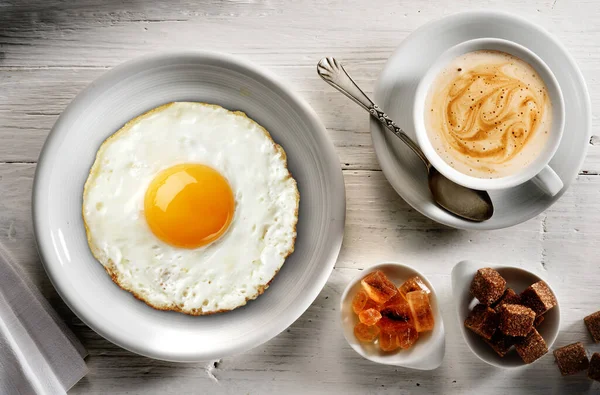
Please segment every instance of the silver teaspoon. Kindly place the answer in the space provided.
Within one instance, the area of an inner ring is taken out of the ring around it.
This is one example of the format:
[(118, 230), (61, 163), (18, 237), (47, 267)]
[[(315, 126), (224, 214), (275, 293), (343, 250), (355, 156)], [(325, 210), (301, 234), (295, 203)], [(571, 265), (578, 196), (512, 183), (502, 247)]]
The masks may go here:
[(451, 181), (436, 170), (415, 142), (407, 135), (364, 93), (347, 73), (342, 65), (334, 57), (328, 57), (320, 60), (317, 66), (317, 72), (324, 80), (351, 99), (367, 111), (409, 147), (422, 161), (425, 165), (428, 173), (428, 184), (434, 199), (440, 206), (457, 216), (471, 221), (482, 222), (492, 217), (494, 209), (490, 197), (487, 192), (466, 188)]

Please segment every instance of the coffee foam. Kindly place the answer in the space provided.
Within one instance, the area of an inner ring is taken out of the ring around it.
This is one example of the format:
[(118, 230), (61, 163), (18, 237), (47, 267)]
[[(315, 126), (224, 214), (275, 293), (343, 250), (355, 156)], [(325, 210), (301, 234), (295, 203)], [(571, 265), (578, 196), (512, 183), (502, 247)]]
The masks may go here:
[(534, 161), (543, 150), (549, 136), (552, 120), (552, 105), (543, 80), (529, 64), (505, 52), (481, 50), (462, 55), (451, 62), (440, 72), (432, 84), (427, 95), (424, 115), (428, 136), (435, 150), (449, 165), (462, 173), (479, 178), (500, 178), (516, 173)]

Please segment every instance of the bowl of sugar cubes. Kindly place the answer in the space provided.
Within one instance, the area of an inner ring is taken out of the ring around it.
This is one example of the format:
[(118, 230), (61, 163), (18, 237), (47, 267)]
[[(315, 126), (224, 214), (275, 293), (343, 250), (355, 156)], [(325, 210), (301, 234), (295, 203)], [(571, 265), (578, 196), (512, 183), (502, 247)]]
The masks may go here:
[(556, 295), (549, 284), (540, 275), (519, 267), (495, 265), (474, 261), (461, 261), (452, 270), (452, 288), (458, 319), (465, 341), (473, 353), (483, 361), (496, 367), (509, 368), (523, 367), (535, 362), (548, 353), (558, 334), (560, 326), (560, 309)]

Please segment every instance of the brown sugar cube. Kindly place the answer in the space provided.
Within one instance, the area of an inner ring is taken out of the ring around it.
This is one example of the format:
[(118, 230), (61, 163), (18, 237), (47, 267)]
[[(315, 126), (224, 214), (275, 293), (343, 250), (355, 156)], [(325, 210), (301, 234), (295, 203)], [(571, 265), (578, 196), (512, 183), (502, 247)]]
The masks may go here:
[(506, 281), (496, 270), (489, 268), (483, 268), (478, 270), (471, 283), (470, 292), (474, 297), (478, 299), (480, 303), (490, 306), (495, 302), (503, 295), (506, 285)]
[(519, 295), (512, 289), (508, 288), (501, 297), (492, 307), (498, 312), (499, 312), (501, 306), (505, 304), (521, 304), (521, 299)]
[(526, 364), (530, 364), (544, 355), (548, 352), (547, 346), (542, 336), (538, 333), (536, 329), (533, 329), (527, 336), (526, 338), (515, 346), (518, 354)]
[(535, 319), (534, 324), (533, 324), (535, 328), (539, 327), (544, 320), (545, 319), (543, 315), (537, 315)]
[(595, 343), (600, 343), (600, 310), (584, 318), (584, 322), (588, 329)]
[(589, 379), (595, 380), (600, 382), (600, 353), (594, 353), (591, 358), (589, 364), (588, 375), (587, 373)]
[(536, 314), (541, 315), (543, 314), (551, 308), (557, 305), (557, 300), (552, 292), (544, 281), (538, 281), (526, 289), (521, 294), (521, 298), (522, 304), (532, 309)]
[(584, 346), (580, 341), (560, 348), (554, 351), (554, 356), (561, 373), (563, 376), (575, 374), (576, 373), (588, 369), (589, 365), (589, 361)]
[(475, 333), (487, 340), (491, 339), (499, 324), (498, 315), (493, 309), (483, 304), (478, 304), (473, 309), (463, 324)]
[(499, 313), (500, 315), (500, 323), (499, 328), (505, 335), (514, 336), (527, 336), (533, 327), (536, 315), (534, 311), (527, 307), (514, 304), (505, 304), (501, 306)]
[(398, 293), (398, 289), (396, 287), (383, 272), (378, 270), (368, 275), (361, 280), (361, 285), (366, 292), (370, 299), (380, 304), (384, 304)]
[(484, 338), (484, 340), (500, 357), (504, 357), (511, 349), (514, 345), (523, 340), (523, 338), (509, 336), (503, 335), (500, 331), (496, 331), (490, 340)]

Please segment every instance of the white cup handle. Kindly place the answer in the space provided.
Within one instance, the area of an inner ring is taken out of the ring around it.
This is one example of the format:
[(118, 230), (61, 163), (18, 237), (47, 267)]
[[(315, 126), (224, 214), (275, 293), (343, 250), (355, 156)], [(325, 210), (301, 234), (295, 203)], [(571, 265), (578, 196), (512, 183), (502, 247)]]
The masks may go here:
[(536, 175), (532, 180), (538, 188), (539, 188), (547, 194), (552, 196), (556, 195), (562, 189), (564, 185), (562, 181), (558, 175), (554, 171), (550, 166), (546, 165), (539, 174)]

